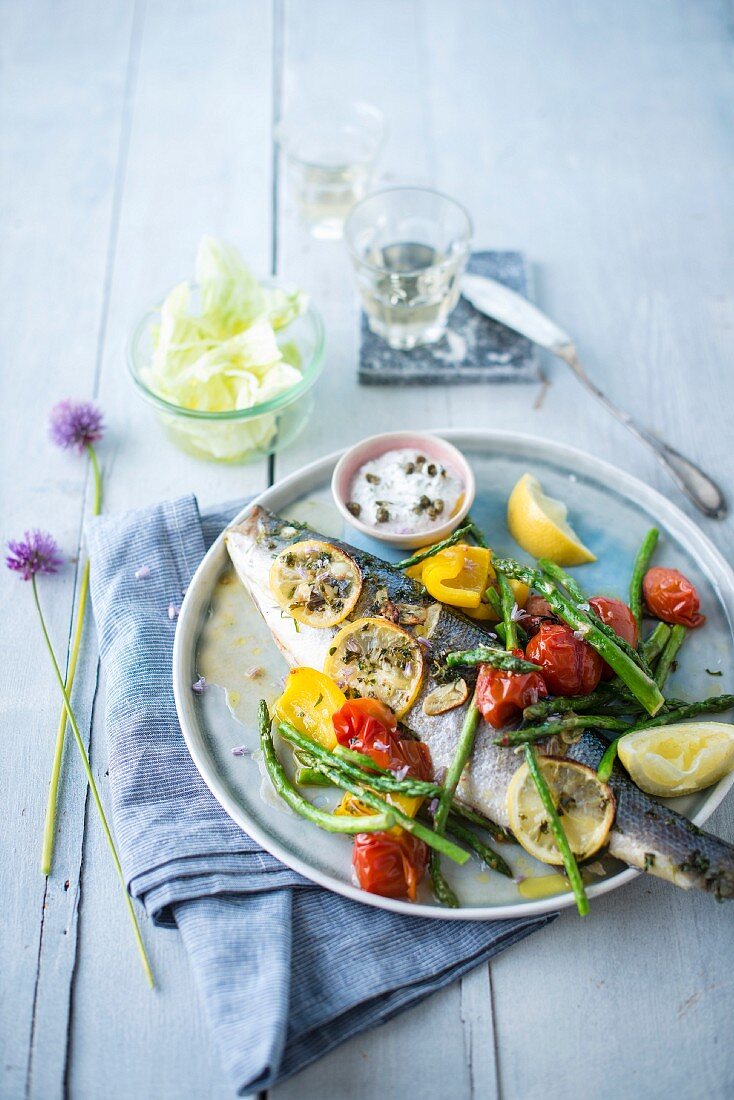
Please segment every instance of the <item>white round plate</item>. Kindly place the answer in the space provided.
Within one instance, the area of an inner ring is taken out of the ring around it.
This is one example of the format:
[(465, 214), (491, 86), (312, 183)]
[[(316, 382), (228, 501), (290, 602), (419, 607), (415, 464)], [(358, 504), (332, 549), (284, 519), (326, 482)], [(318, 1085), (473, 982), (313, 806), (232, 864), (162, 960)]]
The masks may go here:
[[(526, 879), (548, 875), (551, 869), (534, 861), (515, 845), (502, 845), (502, 852), (525, 882), (521, 886), (483, 868), (473, 857), (462, 869), (444, 860), (443, 865), (463, 904), (460, 910), (437, 907), (425, 883), (417, 903), (383, 898), (357, 889), (351, 879), (351, 842), (304, 823), (272, 794), (257, 755), (233, 756), (232, 747), (257, 748), (256, 706), (260, 696), (271, 702), (278, 694), (286, 667), (258, 613), (230, 567), (222, 535), (203, 559), (187, 592), (178, 622), (173, 657), (173, 683), (179, 720), (189, 751), (206, 784), (233, 820), (269, 852), (311, 881), (361, 902), (400, 913), (447, 919), (490, 919), (527, 917), (574, 904), (572, 895), (564, 890), (551, 896), (533, 896)], [(471, 513), (486, 533), (496, 553), (523, 557), (507, 532), (505, 521), (506, 500), (513, 485), (526, 470), (536, 475), (547, 492), (568, 502), (570, 518), (582, 541), (594, 549), (599, 561), (582, 567), (578, 575), (586, 590), (625, 597), (634, 555), (646, 530), (653, 524), (662, 531), (656, 562), (680, 569), (697, 585), (707, 620), (706, 627), (691, 633), (669, 686), (672, 694), (697, 699), (733, 688), (727, 680), (733, 662), (734, 576), (725, 560), (691, 520), (662, 495), (626, 473), (583, 452), (545, 440), (519, 434), (452, 429), (438, 432), (465, 452), (477, 475), (477, 499)], [(399, 554), (347, 530), (332, 503), (328, 486), (341, 451), (320, 459), (265, 491), (254, 502), (389, 558)], [(733, 774), (701, 794), (670, 803), (699, 825), (707, 820), (734, 782)], [(638, 872), (607, 858), (602, 876), (587, 888), (591, 899), (630, 881)], [(313, 787), (311, 797), (319, 804), (334, 805), (335, 793)], [(194, 695), (190, 686), (202, 673), (210, 686), (202, 696)], [(263, 671), (251, 679), (253, 665)], [(725, 673), (712, 677), (705, 669)]]

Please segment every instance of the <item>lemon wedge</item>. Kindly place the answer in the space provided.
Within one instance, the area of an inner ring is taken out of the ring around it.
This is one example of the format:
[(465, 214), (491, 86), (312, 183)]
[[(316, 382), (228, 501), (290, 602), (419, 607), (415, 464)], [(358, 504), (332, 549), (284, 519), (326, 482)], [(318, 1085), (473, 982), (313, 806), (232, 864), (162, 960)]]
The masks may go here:
[[(591, 857), (606, 843), (615, 815), (615, 799), (609, 786), (598, 779), (595, 772), (587, 766), (558, 757), (539, 757), (539, 764), (550, 791), (571, 849), (576, 857), (583, 860)], [(561, 866), (563, 859), (556, 845), (547, 814), (527, 764), (523, 763), (512, 778), (507, 793), (507, 805), (510, 827), (517, 840), (530, 855), (542, 862)]]
[(646, 793), (657, 796), (670, 797), (698, 792), (715, 783), (734, 768), (734, 724), (692, 721), (632, 732), (623, 736), (618, 743), (618, 755), (633, 781)]
[(596, 557), (580, 540), (567, 521), (567, 506), (562, 502), (545, 495), (538, 480), (527, 472), (517, 482), (508, 500), (507, 521), (510, 532), (517, 543), (527, 552), (537, 558), (545, 557), (562, 566), (571, 566), (594, 561)]

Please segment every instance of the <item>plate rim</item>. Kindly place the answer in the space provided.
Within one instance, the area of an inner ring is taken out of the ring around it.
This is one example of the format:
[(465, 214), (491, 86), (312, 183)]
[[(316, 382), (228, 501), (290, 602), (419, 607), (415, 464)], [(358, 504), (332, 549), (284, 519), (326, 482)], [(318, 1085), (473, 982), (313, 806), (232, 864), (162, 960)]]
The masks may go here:
[[(524, 900), (493, 907), (472, 906), (453, 910), (374, 895), (336, 879), (301, 859), (259, 827), (229, 790), (197, 741), (193, 693), (189, 690), (191, 661), (199, 633), (201, 600), (200, 591), (216, 561), (227, 551), (224, 542), (226, 527), (217, 537), (198, 566), (187, 588), (176, 625), (172, 664), (172, 682), (178, 721), (189, 753), (206, 786), (232, 820), (269, 853), (313, 883), (357, 902), (404, 915), (446, 920), (501, 920), (537, 917), (574, 906), (575, 900), (571, 892), (534, 900)], [(566, 466), (577, 460), (600, 480), (606, 475), (613, 483), (608, 487), (621, 491), (627, 499), (664, 519), (677, 536), (685, 531), (688, 549), (698, 543), (710, 560), (702, 565), (719, 596), (734, 640), (734, 625), (731, 612), (734, 607), (734, 572), (722, 554), (691, 517), (659, 491), (617, 466), (582, 449), (541, 436), (508, 430), (445, 427), (427, 430), (461, 447), (478, 440), (520, 448), (544, 448)], [(327, 473), (347, 450), (346, 446), (325, 455), (292, 472), (257, 494), (226, 526), (239, 523), (257, 506), (268, 506), (269, 498), (293, 491), (323, 470)], [(734, 783), (734, 771), (711, 788), (702, 807), (689, 819), (701, 826), (716, 810)], [(611, 892), (642, 874), (640, 870), (629, 867), (587, 888), (589, 899)], [(724, 579), (729, 587), (732, 607), (723, 599), (719, 579)], [(715, 566), (715, 577), (706, 566)], [(206, 596), (211, 599), (211, 583)]]

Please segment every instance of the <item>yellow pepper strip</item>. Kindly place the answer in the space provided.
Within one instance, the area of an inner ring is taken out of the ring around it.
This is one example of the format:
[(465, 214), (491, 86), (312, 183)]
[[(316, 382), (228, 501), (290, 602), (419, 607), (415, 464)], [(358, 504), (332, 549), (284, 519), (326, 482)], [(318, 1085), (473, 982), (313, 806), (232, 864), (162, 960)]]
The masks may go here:
[(425, 560), (422, 580), (429, 593), (436, 599), (447, 604), (466, 609), (477, 609), (480, 605), (483, 592), (487, 589), (490, 566), (491, 551), (482, 547), (458, 543)]
[(332, 717), (346, 702), (346, 697), (330, 677), (322, 672), (306, 667), (292, 669), (286, 680), (284, 692), (274, 704), (273, 712), (278, 722), (290, 722), (297, 730), (317, 741), (331, 752), (337, 743), (332, 721)]

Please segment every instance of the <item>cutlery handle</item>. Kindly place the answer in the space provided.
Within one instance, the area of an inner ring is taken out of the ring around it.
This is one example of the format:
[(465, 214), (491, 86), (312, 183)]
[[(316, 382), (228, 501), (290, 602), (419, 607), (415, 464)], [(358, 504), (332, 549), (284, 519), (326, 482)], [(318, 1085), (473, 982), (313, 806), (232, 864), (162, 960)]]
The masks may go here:
[(579, 361), (575, 346), (571, 342), (553, 346), (551, 350), (568, 364), (582, 383), (610, 413), (651, 449), (676, 484), (698, 509), (708, 517), (722, 519), (727, 513), (727, 504), (721, 489), (703, 470), (664, 441), (659, 439), (647, 429), (641, 426), (626, 412), (613, 403), (588, 376)]

